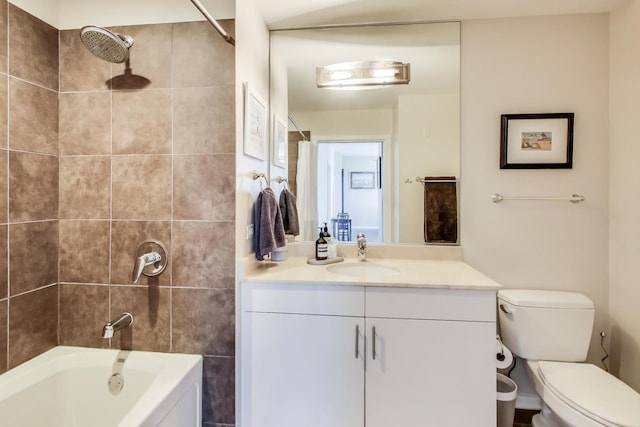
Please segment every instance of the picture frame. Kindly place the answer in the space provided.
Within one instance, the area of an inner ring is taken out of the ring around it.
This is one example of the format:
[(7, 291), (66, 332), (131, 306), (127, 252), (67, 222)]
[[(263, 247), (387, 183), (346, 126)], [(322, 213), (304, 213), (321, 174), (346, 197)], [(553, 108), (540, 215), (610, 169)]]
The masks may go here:
[(267, 126), (267, 105), (261, 96), (251, 89), (248, 83), (244, 83), (245, 92), (244, 115), (244, 129), (243, 150), (245, 155), (261, 160), (265, 159), (266, 134)]
[(574, 113), (536, 113), (534, 114), (502, 114), (501, 122), (500, 169), (572, 169)]
[(272, 164), (282, 168), (287, 168), (287, 156), (288, 134), (288, 130), (286, 121), (275, 114), (273, 119), (272, 152)]
[(371, 172), (352, 171), (350, 174), (350, 189), (375, 189), (375, 172)]

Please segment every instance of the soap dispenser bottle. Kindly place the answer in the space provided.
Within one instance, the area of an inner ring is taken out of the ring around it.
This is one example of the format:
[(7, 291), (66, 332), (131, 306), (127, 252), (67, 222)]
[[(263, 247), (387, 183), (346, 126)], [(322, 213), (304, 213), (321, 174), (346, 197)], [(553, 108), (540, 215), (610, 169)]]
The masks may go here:
[(324, 237), (324, 233), (320, 227), (319, 228), (320, 230), (319, 237), (316, 241), (315, 245), (316, 253), (316, 260), (327, 260), (328, 256), (328, 244)]
[(328, 231), (327, 223), (325, 221), (323, 231), (323, 236), (326, 241), (328, 245), (328, 259), (332, 259), (337, 257), (337, 247), (334, 240)]

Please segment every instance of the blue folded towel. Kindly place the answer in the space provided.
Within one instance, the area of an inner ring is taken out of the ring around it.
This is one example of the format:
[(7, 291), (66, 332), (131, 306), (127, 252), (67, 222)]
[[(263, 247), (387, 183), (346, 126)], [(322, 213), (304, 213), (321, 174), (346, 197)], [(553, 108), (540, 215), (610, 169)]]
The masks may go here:
[(280, 193), (279, 204), (283, 218), (283, 222), (285, 233), (295, 236), (300, 235), (298, 213), (296, 203), (296, 198), (294, 194), (285, 187)]
[(254, 226), (255, 228), (255, 251), (257, 260), (264, 260), (264, 257), (278, 248), (286, 245), (285, 233), (280, 209), (274, 193), (271, 188), (266, 188), (259, 194), (255, 204)]

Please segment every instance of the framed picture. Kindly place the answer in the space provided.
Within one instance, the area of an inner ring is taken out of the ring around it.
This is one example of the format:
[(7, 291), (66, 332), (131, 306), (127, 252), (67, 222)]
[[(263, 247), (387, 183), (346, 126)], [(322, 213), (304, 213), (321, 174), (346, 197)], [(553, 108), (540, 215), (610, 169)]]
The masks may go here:
[(375, 189), (375, 172), (350, 172), (350, 189)]
[(265, 160), (266, 131), (267, 125), (267, 110), (265, 101), (256, 93), (250, 89), (248, 83), (245, 83), (244, 135), (243, 148), (244, 154), (261, 160)]
[(500, 169), (531, 169), (572, 168), (574, 113), (550, 113), (548, 114), (506, 114), (501, 116), (501, 132)]
[(287, 147), (288, 143), (287, 138), (288, 133), (287, 124), (281, 117), (274, 115), (273, 126), (272, 151), (272, 163), (276, 166), (286, 168), (287, 164)]

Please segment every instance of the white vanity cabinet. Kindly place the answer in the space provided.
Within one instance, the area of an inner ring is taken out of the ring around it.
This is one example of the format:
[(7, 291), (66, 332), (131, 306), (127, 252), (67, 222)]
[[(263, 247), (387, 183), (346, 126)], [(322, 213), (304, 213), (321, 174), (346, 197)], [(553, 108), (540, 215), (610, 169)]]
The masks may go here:
[(366, 427), (411, 426), (439, 427), (456, 426), (492, 427), (496, 426), (495, 327), (495, 291), (442, 290), (442, 289), (366, 287), (366, 336), (371, 338), (366, 361)]
[(318, 284), (284, 284), (249, 282), (243, 284), (241, 360), (241, 422), (243, 427), (320, 427), (457, 426), (492, 427), (496, 426), (495, 333), (495, 290), (465, 290), (353, 286)]

